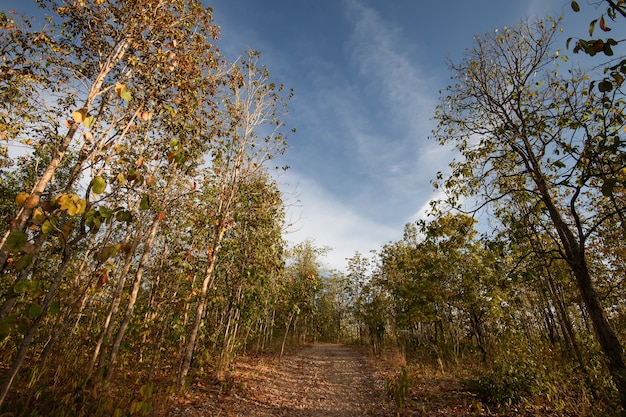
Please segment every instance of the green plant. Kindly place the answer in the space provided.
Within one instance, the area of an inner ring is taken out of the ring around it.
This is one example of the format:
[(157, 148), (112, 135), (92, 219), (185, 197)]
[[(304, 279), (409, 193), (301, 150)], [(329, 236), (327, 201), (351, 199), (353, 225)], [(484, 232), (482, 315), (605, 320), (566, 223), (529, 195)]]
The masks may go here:
[(402, 366), (399, 373), (394, 377), (387, 376), (385, 379), (385, 391), (389, 399), (394, 401), (396, 416), (400, 416), (404, 414), (409, 396), (410, 378), (406, 367)]
[(149, 415), (152, 411), (152, 399), (154, 392), (154, 384), (148, 383), (141, 386), (140, 391), (140, 399), (136, 400), (131, 403), (130, 410), (130, 415), (140, 415), (144, 416)]
[(532, 358), (518, 358), (510, 360), (500, 359), (495, 361), (490, 369), (478, 372), (475, 378), (465, 381), (469, 388), (486, 400), (500, 406), (509, 406), (529, 402), (537, 395), (545, 393), (549, 386), (544, 377), (538, 364)]

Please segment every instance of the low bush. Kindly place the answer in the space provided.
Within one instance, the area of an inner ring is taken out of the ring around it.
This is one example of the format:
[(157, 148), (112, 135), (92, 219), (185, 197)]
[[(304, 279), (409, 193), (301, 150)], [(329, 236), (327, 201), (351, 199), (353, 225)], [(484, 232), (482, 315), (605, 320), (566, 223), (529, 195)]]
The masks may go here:
[(541, 367), (532, 358), (515, 358), (497, 359), (488, 370), (477, 371), (474, 377), (465, 381), (469, 389), (481, 396), (484, 400), (499, 406), (508, 406), (531, 402), (536, 396), (554, 393), (555, 389), (546, 376)]

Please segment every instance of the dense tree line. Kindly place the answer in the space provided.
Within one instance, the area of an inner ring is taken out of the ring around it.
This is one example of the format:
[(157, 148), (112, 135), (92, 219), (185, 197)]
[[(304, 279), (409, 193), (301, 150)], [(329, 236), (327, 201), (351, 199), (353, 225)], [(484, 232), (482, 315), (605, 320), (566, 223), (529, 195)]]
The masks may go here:
[[(460, 63), (450, 63), (454, 83), (442, 93), (435, 115), (438, 125), (431, 138), (457, 151), (448, 171), (441, 171), (432, 183), (445, 197), (433, 202), (430, 219), (407, 225), (403, 240), (385, 245), (371, 261), (374, 265), (353, 310), (374, 349), (388, 342), (399, 346), (408, 356), (427, 357), (443, 369), (445, 363), (461, 363), (471, 368), (482, 362), (469, 385), (490, 400), (503, 405), (543, 398), (579, 415), (623, 413), (626, 406), (626, 370), (623, 347), (625, 334), (623, 240), (624, 235), (626, 152), (623, 84), (625, 68), (623, 58), (614, 58), (615, 39), (562, 39), (560, 20), (546, 19), (522, 23), (477, 37)], [(566, 56), (568, 44), (575, 53), (602, 54), (610, 60), (601, 79), (570, 62)], [(597, 26), (608, 33), (610, 17), (618, 24), (625, 5), (608, 1), (608, 11), (590, 24), (590, 37)]]
[(89, 0), (77, 2), (38, 1), (50, 19), (39, 26), (9, 11), (1, 12), (0, 131), (2, 136), (1, 207), (3, 219), (0, 252), (0, 353), (3, 363), (0, 408), (32, 415), (147, 415), (157, 412), (169, 395), (190, 385), (190, 377), (211, 373), (223, 381), (243, 348), (262, 349), (279, 343), (292, 327), (305, 338), (311, 300), (318, 288), (316, 270), (307, 265), (309, 258), (288, 267), (284, 237), (284, 205), (269, 163), (286, 149), (285, 104), (292, 94), (271, 80), (268, 70), (259, 65), (259, 54), (250, 50), (232, 61), (221, 54), (216, 44), (219, 31), (210, 10), (196, 0), (116, 2)]

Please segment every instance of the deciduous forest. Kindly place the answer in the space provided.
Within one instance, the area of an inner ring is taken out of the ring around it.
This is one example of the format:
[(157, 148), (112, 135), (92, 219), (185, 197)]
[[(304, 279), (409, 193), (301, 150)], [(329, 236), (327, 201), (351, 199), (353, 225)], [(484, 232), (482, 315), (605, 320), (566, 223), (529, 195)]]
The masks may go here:
[(285, 199), (277, 184), (281, 158), (295, 129), (284, 122), (292, 91), (272, 78), (259, 52), (250, 50), (237, 57), (224, 56), (216, 44), (220, 30), (209, 9), (198, 0), (37, 0), (49, 19), (38, 27), (17, 11), (0, 10), (0, 411), (7, 416), (103, 416), (164, 415), (200, 381), (221, 391), (238, 390), (237, 369), (244, 357), (268, 355), (279, 359), (308, 344), (324, 342), (352, 345), (369, 355), (371, 363), (387, 363), (379, 381), (396, 415), (439, 415), (430, 408), (444, 392), (424, 394), (422, 385), (451, 377), (469, 399), (454, 415), (524, 415), (603, 416), (624, 415), (626, 407), (626, 247), (626, 103), (623, 88), (626, 72), (623, 44), (611, 37), (611, 28), (626, 24), (626, 2), (609, 0), (570, 6), (590, 20), (587, 39), (568, 37), (558, 17), (527, 21), (470, 39), (463, 61), (450, 63), (452, 82), (433, 111), (436, 127), (430, 139), (452, 150), (450, 165), (433, 174), (432, 187), (442, 192), (425, 219), (406, 225), (401, 239), (351, 258), (346, 271), (327, 270), (322, 259), (328, 249), (308, 240), (291, 247), (285, 243)]

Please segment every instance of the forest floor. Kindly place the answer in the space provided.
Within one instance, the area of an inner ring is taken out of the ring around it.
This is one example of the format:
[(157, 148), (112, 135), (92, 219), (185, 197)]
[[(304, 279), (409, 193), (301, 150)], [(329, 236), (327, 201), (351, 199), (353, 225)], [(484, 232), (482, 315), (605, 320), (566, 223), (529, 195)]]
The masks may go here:
[(404, 401), (402, 408), (398, 408), (394, 399), (387, 396), (389, 381), (401, 387), (399, 376), (405, 361), (400, 353), (386, 352), (376, 357), (363, 353), (362, 349), (339, 344), (314, 344), (285, 355), (280, 361), (276, 354), (248, 355), (238, 357), (236, 370), (223, 382), (202, 382), (196, 379), (185, 396), (176, 398), (168, 404), (166, 417), (323, 417), (425, 416), (440, 417), (444, 416), (467, 417), (471, 416), (508, 417), (557, 417), (590, 415), (586, 413), (559, 412), (539, 403), (505, 409), (495, 409), (481, 403), (476, 394), (469, 392), (454, 372), (447, 372), (439, 367), (411, 367), (403, 397)]
[[(238, 359), (237, 368), (226, 383), (217, 386), (204, 386), (196, 382), (186, 396), (171, 404), (169, 417), (191, 417), (208, 416), (231, 417), (239, 416), (252, 417), (319, 417), (396, 416), (395, 402), (386, 397), (385, 380), (396, 377), (400, 368), (399, 362), (385, 358), (372, 358), (351, 347), (337, 344), (315, 344), (284, 356), (280, 361), (274, 356), (267, 355), (242, 357)], [(406, 396), (407, 406), (401, 415), (414, 416), (488, 416), (492, 414), (481, 406), (473, 394), (467, 392), (455, 378), (434, 370), (410, 374), (411, 388)], [(521, 415), (514, 412), (508, 415)]]
[(383, 403), (383, 381), (378, 378), (364, 356), (356, 350), (344, 345), (334, 344), (315, 344), (284, 356), (280, 361), (274, 356), (248, 356), (238, 359), (237, 368), (231, 376), (231, 385), (222, 382), (220, 395), (208, 395), (212, 390), (194, 385), (186, 397), (181, 399), (172, 408), (170, 416), (191, 417), (207, 416), (226, 417), (272, 417), (276, 416), (293, 417), (354, 417), (393, 416), (392, 407)]

